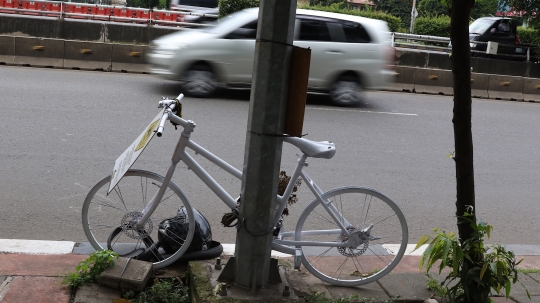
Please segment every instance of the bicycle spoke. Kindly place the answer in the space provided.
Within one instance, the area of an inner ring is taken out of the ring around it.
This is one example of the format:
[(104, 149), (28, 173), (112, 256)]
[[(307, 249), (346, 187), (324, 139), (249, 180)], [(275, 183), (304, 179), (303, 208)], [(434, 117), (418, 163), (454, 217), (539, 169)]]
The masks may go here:
[(126, 211), (127, 213), (128, 209), (124, 200), (120, 189), (120, 185), (118, 184), (117, 184), (114, 189), (115, 192), (118, 196), (120, 200), (124, 206), (124, 208)]
[[(357, 286), (375, 281), (389, 272), (401, 258), (407, 241), (407, 233), (404, 216), (391, 200), (375, 191), (369, 189), (354, 187), (333, 190), (323, 195), (323, 199), (332, 203), (332, 210), (336, 219), (328, 219), (327, 210), (316, 200), (309, 205), (301, 216), (298, 223), (301, 230), (300, 241), (316, 242), (307, 246), (301, 246), (304, 254), (303, 264), (313, 275), (322, 280), (329, 283), (342, 286)], [(335, 234), (329, 234), (323, 231), (333, 230), (340, 222), (348, 231)], [(397, 245), (394, 254), (390, 254), (381, 244), (386, 243)], [(337, 246), (331, 247), (324, 247), (316, 246), (317, 241), (330, 243), (335, 242)], [(316, 257), (308, 254), (313, 251), (318, 251)], [(313, 229), (312, 233), (303, 233), (308, 229)], [(348, 245), (345, 247), (337, 247), (343, 243)], [(353, 242), (356, 247), (349, 247)]]
[[(141, 212), (148, 204), (163, 182), (163, 177), (156, 174), (137, 170), (129, 170), (115, 187), (112, 195), (106, 195), (111, 178), (104, 178), (91, 190), (85, 201), (83, 208), (83, 227), (87, 237), (95, 249), (107, 249), (109, 245), (120, 254), (128, 256), (143, 255), (148, 258), (154, 263), (156, 269), (170, 264), (187, 250), (195, 229), (194, 224), (193, 213), (187, 199), (178, 187), (172, 183), (167, 186), (164, 195), (148, 219), (140, 229), (134, 228), (136, 221), (142, 216)], [(160, 246), (158, 242), (161, 225), (165, 220), (170, 220), (178, 214), (180, 208), (184, 210), (186, 228), (185, 232), (173, 234), (169, 233), (167, 237), (172, 237), (172, 242), (181, 248), (178, 253), (166, 251), (162, 248), (156, 249), (152, 248)], [(156, 185), (156, 192), (151, 184)]]

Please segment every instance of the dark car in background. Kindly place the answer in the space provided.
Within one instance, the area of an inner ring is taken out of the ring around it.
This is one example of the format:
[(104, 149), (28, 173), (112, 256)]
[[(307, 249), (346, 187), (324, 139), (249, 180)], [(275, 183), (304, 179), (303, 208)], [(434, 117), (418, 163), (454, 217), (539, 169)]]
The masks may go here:
[(520, 44), (520, 43), (517, 33), (517, 22), (509, 18), (497, 17), (485, 17), (475, 20), (469, 27), (469, 39), (471, 42), (471, 50), (486, 51), (487, 45), (483, 43), (475, 43), (472, 41), (484, 42), (488, 42), (490, 41), (499, 43), (497, 53), (504, 54), (521, 54), (523, 50), (514, 46)]

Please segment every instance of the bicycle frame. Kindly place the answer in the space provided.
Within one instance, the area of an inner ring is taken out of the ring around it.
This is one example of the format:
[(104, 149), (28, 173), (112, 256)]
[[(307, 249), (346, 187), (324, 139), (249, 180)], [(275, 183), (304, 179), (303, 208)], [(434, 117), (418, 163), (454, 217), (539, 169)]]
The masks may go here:
[[(173, 114), (170, 109), (166, 109), (156, 134), (160, 137), (165, 121), (169, 120), (184, 127), (173, 154), (171, 164), (165, 176), (162, 186), (142, 211), (143, 215), (138, 221), (138, 226), (143, 226), (161, 201), (167, 187), (163, 185), (170, 182), (177, 164), (182, 161), (228, 206), (232, 209), (236, 209), (238, 202), (216, 181), (212, 177), (186, 150), (187, 147), (216, 165), (238, 179), (242, 180), (242, 172), (194, 142), (190, 138), (195, 126), (194, 122), (190, 120), (185, 120)], [(329, 213), (341, 229), (322, 231), (297, 231), (280, 233), (271, 248), (282, 252), (294, 255), (296, 249), (290, 246), (311, 246), (348, 247), (352, 243), (347, 243), (304, 241), (297, 241), (283, 240), (283, 237), (294, 237), (298, 239), (301, 234), (341, 234), (350, 235), (346, 227), (350, 225), (332, 203), (322, 198), (323, 192), (315, 183), (302, 169), (306, 165), (307, 155), (303, 153), (298, 160), (297, 166), (291, 176), (291, 181), (287, 186), (282, 196), (277, 195), (276, 199), (277, 205), (276, 212), (274, 216), (273, 226), (276, 226), (295, 186), (295, 180), (302, 178), (317, 199)]]

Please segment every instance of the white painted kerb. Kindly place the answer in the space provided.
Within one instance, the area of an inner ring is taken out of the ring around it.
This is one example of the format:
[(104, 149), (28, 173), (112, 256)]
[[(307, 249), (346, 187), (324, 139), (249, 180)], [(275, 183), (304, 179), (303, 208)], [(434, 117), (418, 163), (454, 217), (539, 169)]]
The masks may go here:
[(0, 239), (0, 251), (4, 253), (27, 254), (45, 254), (49, 255), (68, 254), (72, 253), (75, 243), (70, 241), (54, 241), (32, 240), (22, 240), (4, 239)]

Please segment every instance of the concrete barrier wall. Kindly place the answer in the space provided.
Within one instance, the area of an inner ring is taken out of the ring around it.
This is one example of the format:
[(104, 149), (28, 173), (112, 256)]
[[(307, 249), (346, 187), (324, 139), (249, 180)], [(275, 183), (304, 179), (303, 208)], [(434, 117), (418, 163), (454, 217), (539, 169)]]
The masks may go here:
[(132, 43), (139, 44), (148, 44), (153, 40), (164, 35), (181, 30), (181, 28), (160, 27), (158, 26), (150, 27), (145, 25), (135, 24), (117, 24), (109, 22), (81, 20), (63, 20), (51, 17), (41, 17), (39, 18), (20, 15), (0, 15), (0, 35), (19, 36), (73, 40), (96, 42)]
[(524, 78), (523, 89), (523, 99), (526, 101), (533, 101), (540, 102), (540, 79), (536, 78)]
[(112, 70), (112, 44), (93, 42), (71, 41), (65, 41), (65, 45), (64, 68), (92, 70)]
[(133, 72), (141, 73), (146, 72), (146, 66), (144, 60), (145, 53), (148, 47), (139, 45), (130, 45), (80, 41), (54, 39), (23, 37), (0, 36), (0, 63), (8, 65), (26, 65), (30, 66), (94, 70)]
[(37, 38), (15, 37), (15, 49), (14, 64), (21, 65), (39, 66), (46, 67), (58, 67), (60, 68), (64, 66), (64, 40), (55, 39)]
[[(471, 67), (473, 72), (477, 73), (502, 75), (517, 76), (533, 78), (540, 78), (540, 64), (536, 64), (532, 62), (523, 62), (507, 60), (502, 60), (483, 58), (471, 57)], [(396, 65), (401, 66), (405, 66), (438, 69), (451, 70), (451, 57), (447, 54), (409, 51), (401, 50), (396, 50)]]
[[(502, 75), (493, 75), (477, 73), (471, 73), (471, 97), (482, 98), (523, 101), (531, 101), (540, 102), (540, 79), (534, 78), (519, 77)], [(397, 67), (395, 82), (388, 85), (384, 90), (393, 91), (405, 91), (419, 93), (446, 95), (453, 95), (453, 77), (451, 71), (422, 68), (404, 67)]]
[(1, 36), (0, 37), (0, 63), (7, 64), (14, 64), (15, 46), (15, 37)]
[(523, 100), (523, 89), (524, 77), (517, 77), (502, 75), (490, 75), (489, 79), (489, 83), (488, 90), (489, 98), (494, 99), (520, 100)]
[(125, 72), (129, 71), (134, 72), (138, 72), (142, 73), (147, 71), (145, 62), (145, 58), (147, 47), (134, 45), (128, 45), (112, 44), (112, 71)]
[(489, 98), (488, 88), (489, 86), (489, 74), (472, 73), (471, 76), (471, 96), (477, 98)]
[(453, 95), (453, 77), (452, 72), (448, 70), (436, 69), (415, 69), (414, 77), (415, 91), (418, 93), (424, 93), (446, 95)]

